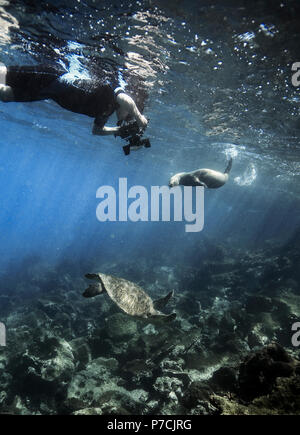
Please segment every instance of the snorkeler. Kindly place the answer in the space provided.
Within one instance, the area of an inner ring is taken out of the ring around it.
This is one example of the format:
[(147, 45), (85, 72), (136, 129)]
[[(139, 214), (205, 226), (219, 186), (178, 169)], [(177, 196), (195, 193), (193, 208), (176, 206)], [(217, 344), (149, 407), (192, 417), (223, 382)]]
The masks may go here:
[[(132, 97), (128, 95), (118, 81), (116, 77), (111, 74), (105, 77), (105, 71), (99, 74), (86, 72), (82, 75), (71, 74), (66, 67), (58, 65), (12, 66), (6, 66), (2, 64), (0, 68), (0, 99), (4, 102), (28, 102), (51, 99), (67, 110), (95, 118), (92, 133), (96, 135), (122, 135), (123, 130), (122, 123), (127, 123), (133, 121), (142, 134), (148, 123), (147, 119), (141, 113)], [(117, 127), (106, 127), (105, 123), (115, 110), (118, 120)]]

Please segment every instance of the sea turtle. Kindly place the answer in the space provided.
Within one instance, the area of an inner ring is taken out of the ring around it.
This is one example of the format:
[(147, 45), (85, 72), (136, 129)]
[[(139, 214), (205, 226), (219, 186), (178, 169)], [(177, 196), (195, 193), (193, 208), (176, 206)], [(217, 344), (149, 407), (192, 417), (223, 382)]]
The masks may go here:
[(119, 307), (124, 312), (132, 316), (144, 319), (150, 322), (154, 322), (158, 320), (170, 321), (176, 318), (176, 312), (168, 315), (161, 313), (160, 309), (164, 307), (172, 296), (174, 295), (174, 291), (169, 292), (166, 296), (157, 300), (152, 300), (148, 294), (138, 285), (130, 281), (124, 279), (101, 273), (95, 274), (86, 274), (85, 277), (97, 282), (90, 285), (84, 292), (83, 296), (88, 298), (106, 292), (110, 297)]

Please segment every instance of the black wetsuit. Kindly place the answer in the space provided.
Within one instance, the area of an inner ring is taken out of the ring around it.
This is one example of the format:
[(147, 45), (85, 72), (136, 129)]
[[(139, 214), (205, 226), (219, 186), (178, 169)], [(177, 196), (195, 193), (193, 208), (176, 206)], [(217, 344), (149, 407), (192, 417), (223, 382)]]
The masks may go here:
[(95, 118), (95, 123), (102, 128), (117, 107), (114, 91), (119, 85), (117, 79), (111, 80), (103, 80), (103, 77), (92, 76), (91, 78), (73, 78), (71, 81), (68, 75), (68, 71), (59, 66), (43, 65), (38, 65), (34, 66), (11, 66), (7, 67), (6, 84), (12, 88), (15, 102), (25, 102), (52, 99), (62, 107), (73, 112), (80, 113)]

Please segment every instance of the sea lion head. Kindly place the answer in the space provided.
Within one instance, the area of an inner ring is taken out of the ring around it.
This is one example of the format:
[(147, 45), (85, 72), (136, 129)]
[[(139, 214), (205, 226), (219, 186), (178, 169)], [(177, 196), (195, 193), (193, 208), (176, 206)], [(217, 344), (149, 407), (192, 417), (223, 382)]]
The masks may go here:
[(169, 187), (171, 187), (178, 186), (180, 183), (181, 178), (182, 174), (185, 174), (183, 173), (179, 173), (174, 175), (170, 178), (169, 183)]

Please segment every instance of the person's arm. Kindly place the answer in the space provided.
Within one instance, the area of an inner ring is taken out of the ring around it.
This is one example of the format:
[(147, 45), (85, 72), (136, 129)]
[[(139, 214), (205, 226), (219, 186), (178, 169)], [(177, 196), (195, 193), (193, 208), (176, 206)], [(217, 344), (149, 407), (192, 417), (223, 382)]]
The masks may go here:
[(139, 127), (143, 129), (147, 127), (148, 122), (145, 116), (142, 115), (138, 109), (135, 102), (134, 101), (129, 95), (124, 92), (121, 93), (116, 96), (116, 100), (119, 106), (119, 109), (117, 110), (118, 118), (121, 119), (123, 118), (122, 114), (126, 113), (128, 114), (135, 119)]
[[(116, 101), (119, 106), (117, 110), (117, 116), (119, 120), (125, 120), (128, 114), (135, 119), (137, 123), (140, 128), (145, 129), (148, 123), (146, 117), (141, 114), (132, 98), (124, 92), (121, 93), (116, 96)], [(101, 135), (99, 136), (113, 135), (117, 136), (121, 127), (106, 127), (105, 124), (109, 117), (100, 117), (95, 119), (92, 132), (93, 135)]]
[(98, 135), (103, 136), (115, 134), (115, 135), (119, 132), (119, 128), (121, 127), (106, 127), (104, 126), (102, 127), (98, 125), (94, 122), (93, 127), (92, 134), (94, 135)]
[(105, 125), (109, 118), (109, 116), (98, 115), (95, 119), (93, 126), (92, 134), (94, 135), (98, 135), (103, 136), (117, 134), (119, 130), (119, 127), (106, 127)]

